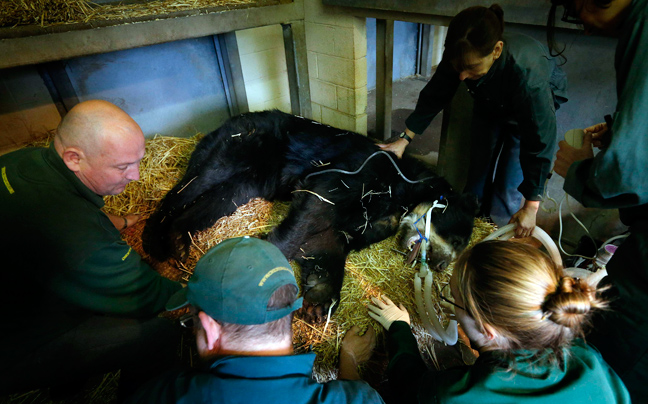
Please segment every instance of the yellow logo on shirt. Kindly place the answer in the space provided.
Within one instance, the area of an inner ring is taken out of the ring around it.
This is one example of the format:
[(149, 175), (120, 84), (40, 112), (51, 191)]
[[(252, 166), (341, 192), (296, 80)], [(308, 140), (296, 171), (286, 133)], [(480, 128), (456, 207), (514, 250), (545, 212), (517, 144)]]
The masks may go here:
[(2, 178), (4, 183), (10, 194), (12, 194), (15, 192), (14, 190), (11, 186), (8, 180), (6, 173), (6, 167), (2, 167), (1, 172)]
[(132, 248), (129, 248), (128, 252), (122, 257), (122, 261), (126, 260), (126, 259), (130, 254), (132, 250)]

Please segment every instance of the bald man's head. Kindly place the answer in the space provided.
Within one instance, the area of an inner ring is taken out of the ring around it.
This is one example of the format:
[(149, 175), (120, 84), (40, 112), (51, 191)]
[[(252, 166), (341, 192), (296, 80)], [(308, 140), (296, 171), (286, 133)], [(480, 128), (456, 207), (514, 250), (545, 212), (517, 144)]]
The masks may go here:
[(144, 154), (144, 136), (138, 124), (125, 112), (114, 104), (100, 100), (93, 100), (80, 103), (70, 110), (59, 126), (54, 142), (55, 148), (69, 169), (74, 172), (85, 185), (99, 195), (111, 195), (121, 193), (128, 182), (139, 179), (139, 162)]

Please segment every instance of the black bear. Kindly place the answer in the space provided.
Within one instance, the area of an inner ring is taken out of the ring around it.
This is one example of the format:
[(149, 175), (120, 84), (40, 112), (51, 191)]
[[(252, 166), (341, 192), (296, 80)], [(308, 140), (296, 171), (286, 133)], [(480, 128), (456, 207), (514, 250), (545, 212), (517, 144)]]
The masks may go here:
[[(143, 245), (147, 253), (161, 261), (173, 255), (180, 260), (186, 259), (190, 243), (189, 233), (208, 228), (220, 217), (233, 213), (237, 207), (256, 197), (272, 200), (292, 200), (288, 215), (268, 236), (268, 240), (278, 246), (285, 256), (300, 263), (306, 316), (311, 321), (322, 320), (339, 297), (348, 253), (384, 239), (396, 232), (401, 218), (421, 204), (441, 200), (448, 208), (433, 210), (432, 230), (435, 235), (429, 256), (431, 267), (443, 267), (467, 246), (473, 227), (473, 217), (477, 207), (475, 198), (456, 194), (447, 182), (413, 157), (405, 156), (399, 160), (393, 154), (382, 151), (367, 137), (279, 111), (266, 111), (245, 114), (230, 119), (200, 141), (192, 155), (185, 176), (164, 198), (156, 211), (148, 220), (143, 235)], [(414, 218), (404, 221), (410, 232), (415, 231)], [(444, 244), (437, 255), (433, 251), (440, 240)]]

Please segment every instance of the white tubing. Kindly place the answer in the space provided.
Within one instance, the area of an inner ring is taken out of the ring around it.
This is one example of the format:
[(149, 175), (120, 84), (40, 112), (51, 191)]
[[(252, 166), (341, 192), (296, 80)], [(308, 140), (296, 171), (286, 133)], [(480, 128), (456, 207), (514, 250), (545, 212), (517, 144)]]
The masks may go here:
[(562, 267), (563, 265), (562, 259), (559, 251), (555, 243), (547, 233), (539, 227), (536, 226), (532, 232), (532, 236), (539, 240), (547, 250), (550, 256), (556, 264)]
[(415, 299), (420, 317), (424, 327), (433, 338), (439, 341), (444, 341), (438, 334), (435, 329), (430, 322), (423, 302), (422, 291), (421, 277), (417, 274), (415, 274), (414, 281)]
[[(559, 251), (555, 243), (547, 233), (539, 227), (537, 225), (532, 232), (532, 236), (541, 242), (546, 249), (548, 253), (555, 263), (561, 266), (563, 265), (562, 259)], [(488, 236), (483, 240), (485, 241), (498, 239), (503, 240), (507, 240), (513, 237), (515, 233), (516, 224), (509, 224), (499, 229)]]
[(507, 240), (514, 235), (514, 230), (516, 226), (515, 224), (507, 224), (497, 230), (486, 237), (483, 241), (486, 241), (498, 239)]
[(565, 268), (564, 271), (565, 274), (574, 278), (579, 278), (584, 281), (588, 283), (591, 287), (596, 288), (599, 282), (606, 276), (607, 276), (607, 272), (605, 267), (599, 269), (595, 272), (585, 269), (575, 267), (577, 268)]
[(431, 291), (433, 280), (432, 272), (428, 272), (428, 274), (425, 278), (424, 296), (426, 305), (427, 305), (429, 316), (433, 326), (441, 338), (443, 342), (449, 345), (455, 345), (458, 338), (458, 333), (457, 322), (454, 320), (450, 320), (447, 328), (443, 327), (439, 320), (433, 305)]
[[(427, 247), (431, 229), (431, 213), (434, 208), (444, 208), (448, 205), (443, 205), (435, 201), (432, 206), (426, 213), (425, 237), (421, 242), (421, 265), (419, 273), (415, 275), (414, 279), (415, 299), (420, 317), (424, 327), (433, 338), (448, 345), (452, 345), (456, 344), (458, 337), (457, 321), (453, 320), (449, 322), (447, 329), (442, 326), (439, 320), (432, 302), (431, 291), (433, 280), (433, 274), (428, 268), (426, 259)], [(422, 286), (421, 277), (425, 278), (424, 287)], [(425, 297), (425, 301), (422, 295), (422, 293)]]

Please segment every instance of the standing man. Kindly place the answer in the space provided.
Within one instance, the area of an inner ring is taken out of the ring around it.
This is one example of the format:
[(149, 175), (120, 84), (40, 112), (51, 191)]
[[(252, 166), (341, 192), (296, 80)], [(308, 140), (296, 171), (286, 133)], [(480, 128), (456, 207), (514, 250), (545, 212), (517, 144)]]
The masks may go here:
[[(595, 318), (588, 341), (597, 347), (605, 359), (624, 381), (635, 403), (648, 403), (648, 116), (645, 112), (648, 105), (648, 2), (641, 0), (553, 0), (549, 20), (549, 38), (552, 37), (554, 17), (557, 6), (564, 6), (563, 21), (582, 24), (588, 32), (615, 36), (619, 38), (615, 58), (617, 93), (616, 111), (608, 123), (587, 127), (583, 147), (576, 149), (560, 141), (554, 171), (565, 178), (564, 190), (587, 207), (606, 208), (618, 208), (622, 222), (629, 227), (630, 234), (607, 264), (608, 277), (602, 280), (612, 286), (610, 290), (611, 310)], [(591, 144), (602, 149), (595, 157), (592, 152)]]
[(139, 179), (139, 164), (145, 152), (144, 136), (136, 122), (120, 108), (106, 101), (93, 100), (80, 103), (70, 110), (59, 125), (57, 134), (49, 148), (25, 148), (0, 157), (1, 178), (0, 189), (0, 245), (5, 273), (4, 289), (0, 296), (0, 304), (8, 317), (0, 326), (0, 394), (40, 387), (82, 386), (85, 378), (92, 374), (121, 369), (120, 391), (123, 396), (159, 369), (173, 362), (179, 332), (170, 321), (156, 316), (167, 300), (181, 285), (162, 277), (148, 266), (122, 239), (111, 219), (100, 210), (104, 204), (103, 196), (120, 194), (129, 182)]
[(266, 241), (248, 237), (227, 239), (210, 250), (201, 258), (187, 287), (174, 295), (168, 304), (168, 310), (174, 310), (190, 304), (198, 352), (204, 363), (204, 370), (173, 371), (156, 380), (150, 382), (136, 393), (129, 402), (138, 403), (311, 403), (383, 403), (378, 393), (359, 378), (356, 365), (368, 359), (375, 344), (373, 329), (362, 337), (357, 336), (357, 328), (351, 330), (344, 339), (340, 359), (340, 380), (320, 384), (311, 378), (315, 353), (294, 355), (292, 343), (292, 313), (301, 307), (303, 298), (297, 298), (298, 287), (289, 263), (277, 247)]

